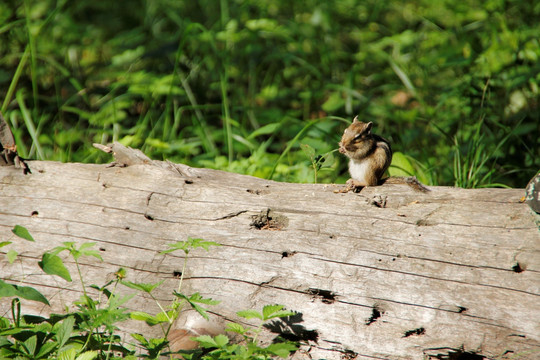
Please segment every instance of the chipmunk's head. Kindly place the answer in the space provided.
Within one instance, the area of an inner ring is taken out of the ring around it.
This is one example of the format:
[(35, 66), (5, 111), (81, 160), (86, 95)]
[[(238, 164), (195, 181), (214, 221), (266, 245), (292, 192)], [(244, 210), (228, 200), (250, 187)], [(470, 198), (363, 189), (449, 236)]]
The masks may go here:
[(371, 122), (366, 123), (358, 121), (358, 116), (356, 116), (352, 123), (349, 127), (345, 129), (341, 140), (339, 144), (339, 151), (351, 158), (359, 149), (367, 146), (371, 146), (373, 139), (371, 135), (371, 130), (373, 123)]

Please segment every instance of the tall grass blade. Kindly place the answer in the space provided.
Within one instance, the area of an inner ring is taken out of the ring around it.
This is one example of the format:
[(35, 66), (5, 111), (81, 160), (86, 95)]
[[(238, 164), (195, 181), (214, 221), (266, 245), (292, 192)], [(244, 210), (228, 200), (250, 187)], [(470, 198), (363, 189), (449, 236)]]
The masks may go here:
[(5, 113), (9, 104), (10, 103), (16, 88), (21, 75), (28, 59), (30, 52), (30, 47), (27, 45), (11, 81), (5, 98), (1, 108), (1, 113)]
[(22, 116), (28, 131), (33, 141), (32, 146), (35, 146), (36, 152), (37, 150), (38, 159), (43, 160), (45, 159), (43, 151), (39, 141), (38, 134), (34, 125), (31, 115), (26, 106), (24, 101), (23, 88), (17, 92), (16, 97), (18, 103), (21, 111)]
[(279, 157), (275, 163), (268, 177), (268, 179), (272, 179), (272, 178), (279, 163), (280, 163), (284, 156), (288, 154), (291, 149), (304, 135), (310, 128), (318, 122), (321, 120), (319, 119), (314, 119), (316, 120), (312, 120), (305, 125), (288, 144), (285, 150), (281, 153)]
[(392, 69), (400, 79), (406, 88), (407, 88), (415, 97), (417, 93), (415, 88), (412, 83), (409, 77), (397, 64), (392, 58), (389, 58), (388, 60)]
[(232, 163), (234, 156), (233, 141), (231, 121), (230, 115), (228, 95), (227, 94), (227, 80), (226, 69), (225, 72), (221, 74), (221, 87), (223, 110), (224, 115), (225, 133), (229, 164)]

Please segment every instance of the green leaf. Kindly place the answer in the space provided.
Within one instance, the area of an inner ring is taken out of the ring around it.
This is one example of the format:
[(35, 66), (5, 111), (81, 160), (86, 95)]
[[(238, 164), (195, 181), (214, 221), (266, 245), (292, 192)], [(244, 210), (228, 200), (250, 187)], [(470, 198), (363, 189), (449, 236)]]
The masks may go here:
[[(11, 328), (4, 330), (1, 332), (2, 336), (10, 336), (17, 335), (23, 333), (28, 333), (28, 329), (24, 327), (14, 327), (16, 328)], [(1, 336), (0, 338), (1, 340)]]
[(56, 255), (65, 250), (69, 252), (74, 259), (77, 260), (82, 256), (92, 256), (97, 258), (102, 261), (103, 260), (99, 252), (95, 250), (88, 249), (96, 244), (94, 242), (90, 242), (84, 243), (77, 249), (74, 242), (63, 242), (63, 246), (57, 247), (50, 251), (51, 254)]
[(216, 336), (215, 335), (214, 340), (216, 344), (219, 348), (222, 348), (228, 344), (229, 340), (230, 339), (226, 336), (222, 334), (220, 334)]
[(65, 250), (69, 251), (70, 253), (74, 248), (74, 242), (63, 242), (63, 245), (65, 246), (58, 246), (48, 252), (55, 255), (56, 255)]
[(9, 263), (12, 264), (14, 262), (18, 255), (18, 252), (12, 249), (6, 253), (6, 257), (7, 257)]
[(69, 317), (63, 320), (56, 333), (56, 337), (58, 344), (59, 348), (61, 348), (69, 339), (70, 338), (73, 331), (73, 327), (75, 323), (75, 321), (74, 317)]
[(0, 297), (10, 297), (14, 296), (23, 298), (28, 300), (37, 301), (47, 305), (49, 305), (49, 303), (43, 295), (33, 288), (20, 286), (9, 284), (1, 280), (0, 281)]
[(17, 286), (13, 285), (17, 288), (18, 296), (19, 296), (25, 299), (40, 302), (47, 305), (50, 305), (47, 299), (39, 292), (33, 288), (31, 287)]
[(202, 307), (197, 304), (199, 303), (209, 305), (215, 305), (220, 303), (220, 301), (215, 300), (208, 298), (203, 298), (199, 293), (195, 293), (188, 297), (183, 294), (179, 293), (175, 291), (174, 295), (188, 302), (191, 306), (196, 311), (207, 320), (210, 319), (206, 313), (207, 309)]
[(315, 149), (311, 146), (307, 144), (300, 144), (301, 148), (309, 159), (310, 159), (312, 162), (315, 156)]
[(92, 242), (88, 242), (82, 244), (79, 249), (80, 254), (79, 256), (83, 255), (86, 256), (91, 256), (95, 257), (100, 260), (103, 261), (103, 260), (98, 250), (89, 250), (89, 248), (95, 246), (96, 243)]
[[(2, 317), (0, 317), (0, 330), (5, 329), (10, 327), (10, 323), (9, 319)], [(1, 341), (1, 337), (0, 339)]]
[(140, 343), (145, 346), (149, 343), (148, 342), (144, 336), (140, 334), (136, 333), (131, 333), (130, 335)]
[(205, 241), (202, 239), (194, 239), (188, 238), (188, 241), (190, 241), (191, 246), (194, 250), (196, 248), (200, 248), (200, 247), (207, 251), (208, 251), (211, 246), (221, 246), (221, 244), (211, 241)]
[(290, 354), (293, 351), (297, 350), (297, 346), (291, 343), (285, 342), (283, 343), (275, 343), (270, 345), (265, 349), (268, 351), (282, 358), (287, 358)]
[[(140, 311), (134, 311), (130, 313), (130, 318), (135, 319), (133, 320), (143, 321), (147, 323), (148, 325), (152, 326), (164, 321), (159, 320), (158, 318), (151, 315), (147, 313)], [(167, 321), (166, 319), (165, 322)]]
[(172, 310), (166, 313), (162, 311), (157, 314), (156, 313), (155, 319), (159, 322), (169, 322), (174, 316), (174, 311)]
[(157, 283), (136, 283), (125, 280), (122, 280), (121, 283), (122, 284), (130, 288), (144, 292), (148, 293), (149, 294), (156, 288), (160, 286), (164, 281), (164, 280), (161, 281)]
[(217, 343), (216, 342), (211, 336), (207, 335), (204, 335), (194, 338), (194, 340), (200, 343), (201, 347), (206, 348), (213, 348), (218, 347)]
[(12, 243), (13, 242), (7, 241), (2, 241), (4, 242), (0, 242), (0, 248), (8, 245)]
[(282, 305), (274, 304), (276, 305), (265, 305), (263, 308), (263, 312), (262, 310), (263, 317), (265, 320), (269, 318), (272, 314), (281, 310), (285, 307)]
[(190, 302), (203, 303), (201, 304), (212, 305), (216, 305), (220, 303), (220, 301), (211, 299), (212, 298), (203, 298), (198, 292), (193, 294), (192, 294), (189, 299)]
[(40, 359), (45, 357), (54, 350), (57, 346), (56, 342), (47, 342), (40, 347), (38, 353), (36, 354), (36, 358)]
[(0, 281), (0, 298), (5, 297), (17, 296), (17, 291), (15, 286), (11, 284), (5, 282), (1, 280)]
[(35, 241), (26, 228), (18, 225), (15, 225), (15, 226), (12, 230), (13, 233), (17, 236), (23, 239), (34, 242)]
[(403, 176), (416, 176), (420, 182), (424, 183), (428, 183), (429, 179), (426, 173), (423, 169), (421, 165), (413, 158), (400, 152), (395, 152), (393, 155), (392, 162), (388, 170), (389, 175), (398, 177)]
[(77, 349), (73, 348), (69, 348), (64, 350), (63, 350), (58, 353), (58, 360), (75, 360), (75, 356), (77, 355)]
[(83, 353), (76, 357), (76, 360), (91, 360), (95, 359), (98, 355), (98, 352), (96, 351), (87, 351)]
[(228, 323), (226, 329), (226, 331), (237, 333), (241, 335), (245, 334), (247, 330), (241, 325), (237, 323)]
[(409, 176), (414, 175), (414, 168), (411, 162), (403, 153), (399, 152), (394, 152), (392, 159), (392, 163), (388, 173), (392, 176)]
[(22, 343), (22, 344), (26, 350), (28, 355), (34, 355), (36, 350), (37, 344), (37, 335), (33, 335), (35, 336), (32, 336)]
[(252, 139), (258, 136), (262, 135), (273, 134), (279, 130), (280, 127), (281, 129), (282, 124), (278, 122), (274, 123), (271, 123), (263, 126), (250, 133), (247, 138), (248, 139)]
[(237, 315), (246, 319), (258, 318), (259, 319), (263, 320), (263, 315), (257, 311), (255, 310), (244, 310), (237, 312)]
[(72, 280), (70, 274), (68, 270), (64, 265), (62, 259), (56, 255), (49, 253), (45, 253), (42, 255), (42, 259), (38, 264), (42, 270), (46, 273), (50, 275), (56, 275), (60, 277), (69, 282), (73, 281)]
[(182, 250), (187, 255), (190, 250), (201, 247), (208, 251), (210, 246), (222, 246), (215, 242), (210, 241), (206, 241), (202, 239), (198, 238), (193, 238), (189, 237), (187, 241), (179, 241), (175, 243), (168, 244), (166, 245), (172, 249), (165, 250), (159, 253), (164, 254), (173, 252), (178, 250)]
[(165, 250), (160, 252), (160, 254), (164, 254), (173, 252), (178, 250), (182, 250), (183, 251), (187, 254), (189, 253), (189, 244), (185, 241), (179, 241), (179, 242), (168, 244), (166, 245), (172, 249)]
[(295, 315), (295, 312), (290, 311), (286, 310), (283, 310), (284, 306), (282, 305), (267, 305), (263, 307), (263, 320), (268, 320), (273, 318), (290, 316)]

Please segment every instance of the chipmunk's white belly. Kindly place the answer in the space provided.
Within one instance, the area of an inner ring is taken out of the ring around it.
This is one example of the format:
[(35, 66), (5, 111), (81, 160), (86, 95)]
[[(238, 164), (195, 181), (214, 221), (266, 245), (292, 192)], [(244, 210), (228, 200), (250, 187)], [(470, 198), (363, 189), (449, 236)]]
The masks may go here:
[(367, 176), (366, 176), (370, 170), (370, 164), (369, 162), (366, 158), (362, 161), (358, 162), (351, 159), (349, 162), (349, 172), (352, 178), (362, 183), (366, 184), (368, 183)]

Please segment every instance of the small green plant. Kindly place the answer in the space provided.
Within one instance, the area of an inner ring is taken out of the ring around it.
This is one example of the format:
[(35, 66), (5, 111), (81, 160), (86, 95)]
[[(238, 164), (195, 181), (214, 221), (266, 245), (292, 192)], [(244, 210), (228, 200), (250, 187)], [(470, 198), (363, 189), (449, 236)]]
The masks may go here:
[(259, 324), (256, 328), (250, 327), (246, 327), (237, 323), (229, 323), (226, 330), (230, 332), (238, 334), (243, 338), (243, 342), (239, 343), (231, 343), (228, 337), (221, 334), (214, 337), (206, 335), (195, 338), (200, 344), (203, 350), (187, 353), (182, 353), (183, 358), (191, 360), (232, 359), (269, 359), (278, 356), (282, 358), (286, 358), (297, 349), (297, 344), (289, 341), (285, 341), (275, 342), (266, 346), (259, 344), (258, 337), (265, 323), (272, 319), (281, 318), (295, 315), (295, 312), (285, 310), (283, 305), (265, 305), (260, 313), (255, 310), (246, 310), (238, 312), (237, 315), (247, 320), (254, 319), (260, 320)]
[(195, 310), (203, 317), (208, 320), (207, 309), (202, 305), (215, 305), (220, 302), (207, 298), (203, 298), (198, 292), (188, 296), (182, 293), (181, 290), (185, 271), (187, 266), (188, 256), (191, 250), (198, 248), (202, 248), (207, 251), (212, 246), (220, 246), (217, 243), (196, 238), (189, 237), (187, 241), (181, 241), (167, 245), (171, 248), (160, 253), (167, 254), (179, 250), (184, 252), (184, 257), (183, 266), (179, 280), (177, 289), (173, 292), (174, 298), (171, 304), (167, 307), (162, 305), (154, 296), (152, 292), (161, 285), (163, 281), (151, 284), (143, 283), (135, 283), (125, 280), (121, 280), (121, 284), (133, 289), (146, 293), (152, 298), (161, 310), (158, 314), (152, 315), (142, 311), (137, 311), (131, 312), (130, 317), (135, 320), (144, 321), (151, 326), (160, 324), (163, 336), (161, 339), (153, 339), (149, 341), (139, 334), (132, 334), (133, 338), (138, 341), (140, 346), (146, 349), (150, 357), (160, 355), (161, 351), (166, 350), (168, 344), (166, 339), (175, 321), (181, 313), (185, 306), (188, 305)]
[[(323, 155), (317, 154), (316, 153), (315, 149), (311, 146), (307, 144), (301, 144), (301, 147), (305, 154), (310, 160), (313, 169), (314, 175), (314, 183), (317, 183), (318, 179), (318, 175), (319, 171), (323, 169), (330, 170), (330, 166), (332, 165), (333, 161), (333, 152), (337, 151), (337, 148)], [(329, 159), (332, 161), (327, 161)]]
[[(34, 288), (15, 285), (0, 280), (0, 298), (14, 297), (11, 304), (11, 318), (0, 317), (0, 358), (23, 360), (54, 359), (69, 360), (158, 359), (164, 356), (175, 357), (169, 348), (167, 337), (174, 322), (187, 305), (208, 320), (207, 309), (203, 306), (214, 305), (220, 302), (202, 296), (198, 293), (186, 295), (181, 292), (183, 279), (190, 251), (199, 248), (208, 249), (219, 244), (201, 239), (190, 238), (171, 244), (162, 254), (178, 251), (184, 251), (184, 262), (177, 289), (172, 294), (174, 298), (169, 306), (163, 306), (153, 293), (164, 281), (154, 283), (136, 283), (126, 280), (126, 270), (122, 268), (115, 273), (115, 278), (102, 286), (86, 285), (80, 269), (79, 259), (87, 255), (102, 260), (99, 252), (93, 249), (94, 243), (85, 243), (77, 247), (74, 242), (67, 242), (43, 254), (38, 264), (46, 274), (57, 276), (69, 282), (73, 281), (59, 254), (66, 251), (76, 264), (83, 295), (74, 303), (76, 311), (61, 315), (52, 314), (49, 318), (22, 314), (20, 298), (40, 302), (49, 306), (48, 300)], [(257, 338), (265, 321), (295, 314), (283, 309), (282, 305), (264, 306), (262, 313), (250, 310), (242, 311), (237, 314), (246, 319), (260, 318), (261, 322), (257, 328), (248, 328), (236, 323), (230, 323), (226, 330), (242, 335), (244, 342), (237, 344), (229, 343), (229, 338), (224, 335), (214, 337), (204, 336), (197, 338), (203, 349), (181, 355), (186, 359), (265, 359), (276, 356), (287, 357), (297, 346), (290, 342), (273, 343), (265, 347), (258, 344)], [(145, 322), (150, 325), (161, 325), (162, 338), (149, 339), (138, 333), (130, 334), (137, 344), (125, 344), (119, 334), (119, 324), (129, 318)], [(149, 295), (162, 310), (155, 315), (140, 311), (130, 312), (125, 305), (134, 295), (119, 295), (116, 290), (119, 284)], [(35, 241), (26, 228), (15, 225), (13, 234), (27, 241)], [(17, 258), (17, 252), (10, 250), (6, 255), (11, 263)], [(3, 241), (0, 247), (9, 246), (12, 241)], [(97, 297), (90, 296), (90, 289), (97, 291)]]
[[(98, 252), (90, 249), (93, 243), (82, 244), (78, 249), (73, 242), (66, 242), (61, 246), (43, 254), (38, 264), (46, 274), (58, 276), (71, 283), (71, 277), (58, 254), (64, 251), (68, 251), (75, 261), (83, 288), (83, 295), (76, 305), (79, 311), (63, 315), (53, 315), (49, 318), (26, 315), (21, 315), (21, 303), (19, 298), (41, 302), (48, 305), (48, 301), (43, 295), (33, 288), (19, 286), (0, 281), (0, 297), (13, 297), (11, 308), (11, 320), (0, 316), (0, 357), (7, 359), (49, 359), (58, 358), (64, 360), (77, 360), (110, 359), (109, 355), (113, 350), (125, 354), (130, 354), (129, 350), (120, 345), (119, 338), (115, 333), (116, 328), (114, 324), (127, 318), (126, 309), (120, 306), (127, 300), (118, 297), (111, 293), (107, 306), (103, 308), (98, 308), (99, 303), (88, 296), (80, 271), (78, 260), (81, 256), (94, 256), (101, 259)], [(17, 236), (28, 241), (35, 241), (25, 227), (15, 226), (12, 232)]]

